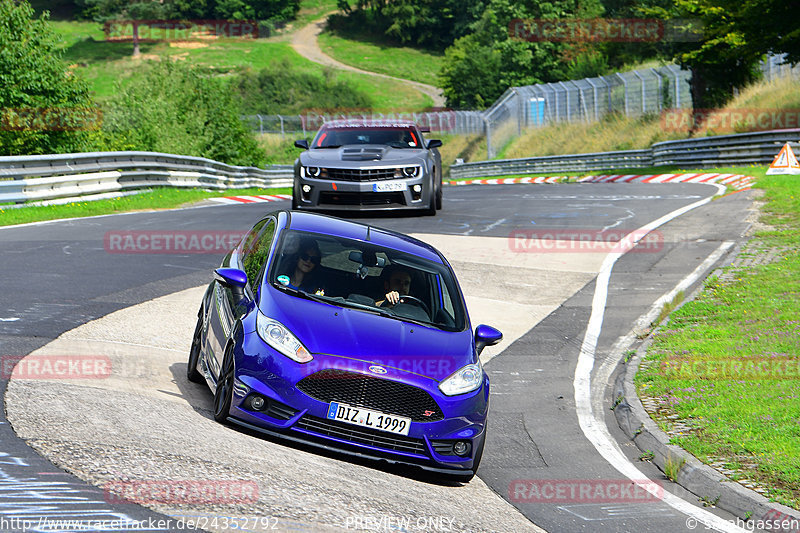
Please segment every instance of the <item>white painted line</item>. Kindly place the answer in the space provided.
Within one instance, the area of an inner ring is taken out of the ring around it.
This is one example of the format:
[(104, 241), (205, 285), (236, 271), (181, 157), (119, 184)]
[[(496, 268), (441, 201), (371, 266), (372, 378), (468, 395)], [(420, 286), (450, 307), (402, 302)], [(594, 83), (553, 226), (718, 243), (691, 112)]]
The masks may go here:
[[(594, 413), (592, 398), (591, 377), (598, 340), (601, 333), (608, 293), (608, 287), (613, 267), (617, 260), (650, 232), (668, 222), (694, 209), (711, 202), (712, 196), (671, 212), (629, 234), (623, 241), (631, 237), (633, 243), (625, 250), (607, 255), (596, 281), (591, 314), (578, 359), (573, 382), (577, 414), (580, 426), (584, 434), (597, 450), (615, 469), (652, 494), (658, 496), (656, 483), (649, 479), (633, 464), (624, 455), (599, 416)], [(678, 511), (715, 530), (727, 532), (743, 532), (747, 531), (668, 492), (663, 492), (663, 501)], [(725, 188), (717, 185), (718, 192), (714, 196), (722, 194)]]
[(0, 322), (12, 322), (20, 320), (20, 318), (18, 317), (11, 317), (9, 318), (0, 318)]

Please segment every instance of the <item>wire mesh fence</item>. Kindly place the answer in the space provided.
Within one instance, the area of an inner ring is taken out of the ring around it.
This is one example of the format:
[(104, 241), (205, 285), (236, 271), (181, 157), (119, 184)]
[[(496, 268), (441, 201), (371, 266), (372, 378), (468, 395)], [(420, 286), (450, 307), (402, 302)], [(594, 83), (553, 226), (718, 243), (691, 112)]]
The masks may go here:
[[(309, 113), (298, 115), (254, 115), (243, 117), (255, 131), (264, 134), (299, 134), (306, 137), (314, 134), (321, 125), (332, 120), (410, 120), (431, 131), (463, 135), (485, 135), (489, 159), (494, 158), (504, 146), (530, 128), (565, 122), (597, 122), (610, 113), (619, 113), (631, 117), (660, 113), (672, 109), (687, 109), (692, 107), (690, 84), (691, 72), (670, 64), (659, 67), (643, 69), (590, 78), (509, 88), (490, 108), (484, 111), (463, 111), (441, 110), (426, 112), (381, 113), (358, 111), (346, 111), (331, 113)], [(787, 76), (800, 80), (800, 64), (795, 66), (785, 63), (785, 55), (769, 55), (761, 64), (764, 80), (770, 81)]]
[(596, 122), (609, 113), (622, 113), (627, 116), (641, 116), (649, 113), (656, 114), (666, 109), (692, 107), (688, 81), (691, 74), (673, 65), (667, 65), (662, 67), (645, 69), (592, 78), (509, 88), (495, 104), (485, 112), (487, 127), (487, 147), (490, 158), (495, 157), (499, 149), (528, 128), (563, 122)]

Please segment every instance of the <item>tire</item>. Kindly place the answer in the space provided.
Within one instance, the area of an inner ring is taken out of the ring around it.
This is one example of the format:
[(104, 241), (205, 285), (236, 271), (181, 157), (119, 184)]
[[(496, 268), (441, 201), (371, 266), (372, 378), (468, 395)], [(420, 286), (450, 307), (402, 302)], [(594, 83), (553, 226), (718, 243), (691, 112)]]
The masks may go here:
[(192, 382), (197, 383), (205, 383), (205, 380), (203, 376), (197, 369), (199, 361), (201, 337), (202, 337), (203, 324), (202, 310), (199, 316), (191, 345), (187, 369), (187, 379)]
[(292, 199), (292, 210), (298, 210), (299, 208), (299, 203), (297, 195), (297, 193), (298, 187), (296, 183), (293, 188)]
[(430, 198), (428, 207), (425, 211), (425, 215), (430, 216), (435, 216), (437, 207), (436, 206), (436, 190), (435, 181), (432, 180), (431, 185)]
[(234, 368), (232, 344), (226, 350), (214, 397), (214, 419), (220, 423), (225, 423), (230, 413), (230, 408), (232, 403), (233, 387), (235, 374)]
[(441, 178), (439, 181), (438, 188), (436, 194), (436, 209), (441, 211), (442, 207), (442, 200), (443, 194)]

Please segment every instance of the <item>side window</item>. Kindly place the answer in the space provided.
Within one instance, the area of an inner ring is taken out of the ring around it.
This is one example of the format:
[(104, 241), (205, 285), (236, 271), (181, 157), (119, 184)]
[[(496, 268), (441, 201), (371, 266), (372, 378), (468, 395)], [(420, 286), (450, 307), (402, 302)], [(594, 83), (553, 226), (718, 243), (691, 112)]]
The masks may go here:
[(438, 284), (441, 290), (442, 294), (442, 304), (443, 308), (447, 313), (451, 319), (455, 316), (455, 312), (451, 297), (445, 284), (441, 282), (441, 279), (438, 279)]
[(259, 274), (266, 260), (271, 245), (273, 240), (275, 229), (275, 223), (273, 219), (260, 224), (260, 232), (258, 226), (247, 236), (243, 248), (243, 257), (242, 261), (250, 286), (255, 290)]

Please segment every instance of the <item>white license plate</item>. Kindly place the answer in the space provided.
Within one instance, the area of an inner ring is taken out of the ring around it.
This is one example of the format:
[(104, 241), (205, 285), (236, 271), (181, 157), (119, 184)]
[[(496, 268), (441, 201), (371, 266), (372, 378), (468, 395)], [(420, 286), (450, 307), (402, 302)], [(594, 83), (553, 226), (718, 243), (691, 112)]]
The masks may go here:
[(327, 415), (328, 419), (341, 421), (356, 425), (393, 433), (403, 435), (408, 435), (411, 422), (410, 418), (388, 414), (336, 402), (330, 402), (329, 409)]
[(405, 191), (407, 187), (405, 182), (388, 182), (377, 183), (373, 184), (373, 192), (388, 192)]

